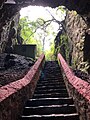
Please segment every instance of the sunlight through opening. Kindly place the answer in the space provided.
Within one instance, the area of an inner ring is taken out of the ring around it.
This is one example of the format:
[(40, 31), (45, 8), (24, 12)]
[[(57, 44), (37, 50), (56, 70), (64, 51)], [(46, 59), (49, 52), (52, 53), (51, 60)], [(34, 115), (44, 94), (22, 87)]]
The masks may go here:
[[(28, 31), (29, 33), (26, 33), (28, 38), (27, 39), (25, 35), (22, 35), (22, 36), (25, 41), (25, 39), (27, 40), (25, 44), (33, 44), (34, 42), (34, 40), (35, 40), (41, 43), (41, 46), (39, 43), (39, 47), (42, 46), (42, 50), (43, 52), (47, 51), (51, 49), (51, 45), (53, 44), (54, 46), (54, 40), (57, 34), (62, 28), (60, 23), (64, 20), (66, 15), (66, 11), (63, 8), (65, 7), (61, 7), (53, 8), (49, 7), (35, 6), (27, 6), (29, 7), (22, 8), (20, 12), (20, 22), (21, 20), (21, 23), (24, 18), (28, 19), (26, 20), (29, 24), (29, 26), (31, 31)], [(26, 29), (24, 32), (28, 32), (27, 31)], [(33, 40), (33, 41), (33, 42), (29, 42), (31, 41)], [(25, 27), (24, 24), (23, 26)], [(32, 40), (30, 40), (31, 38)]]

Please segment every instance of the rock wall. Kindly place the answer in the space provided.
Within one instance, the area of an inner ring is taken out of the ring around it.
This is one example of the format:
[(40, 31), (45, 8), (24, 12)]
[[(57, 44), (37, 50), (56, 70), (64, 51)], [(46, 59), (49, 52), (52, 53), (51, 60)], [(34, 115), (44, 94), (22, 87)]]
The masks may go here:
[(1, 0), (0, 3), (0, 53), (6, 52), (6, 50), (5, 50), (7, 46), (12, 46), (9, 44), (13, 44), (12, 43), (10, 39), (10, 37), (13, 37), (14, 40), (15, 34), (14, 33), (12, 34), (14, 35), (10, 36), (11, 31), (15, 32), (17, 30), (19, 18), (20, 14), (19, 16), (19, 11), (20, 9), (17, 5), (13, 4), (5, 4), (3, 3), (7, 0)]
[[(86, 72), (89, 66), (90, 57), (88, 56), (87, 55), (88, 51), (90, 54), (90, 46), (88, 44), (89, 44), (89, 40), (87, 39), (90, 39), (90, 38), (88, 38), (89, 33), (86, 31), (89, 31), (89, 23), (87, 21), (87, 17), (81, 16), (79, 14), (78, 15), (76, 11), (67, 11), (66, 20), (65, 19), (66, 26), (66, 30), (68, 37), (70, 51), (69, 52), (69, 58), (72, 60), (69, 60), (69, 64), (73, 66), (73, 68), (79, 69), (84, 71)], [(88, 45), (88, 50), (85, 49), (87, 49), (87, 45)]]
[(73, 98), (75, 106), (76, 106), (77, 111), (79, 115), (80, 120), (90, 120), (90, 84), (87, 82), (75, 76), (71, 69), (70, 69), (68, 65), (65, 61), (61, 55), (62, 54), (58, 54), (58, 59), (60, 62), (60, 67), (62, 68), (62, 72), (64, 79), (64, 81), (66, 85), (67, 91), (68, 89), (69, 96)]
[(17, 42), (17, 38), (16, 40), (17, 36), (17, 32), (19, 20), (19, 16), (20, 16), (18, 12), (16, 15), (12, 17), (12, 19), (7, 22), (3, 27), (2, 25), (2, 30), (0, 34), (1, 37), (0, 42), (0, 53), (7, 52), (9, 52), (10, 51), (12, 46)]

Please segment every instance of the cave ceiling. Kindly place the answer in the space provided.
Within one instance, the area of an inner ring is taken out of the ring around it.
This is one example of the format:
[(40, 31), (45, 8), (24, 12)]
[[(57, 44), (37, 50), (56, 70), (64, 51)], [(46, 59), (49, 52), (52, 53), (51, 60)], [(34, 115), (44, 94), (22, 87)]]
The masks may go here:
[(3, 5), (10, 4), (12, 4), (10, 5), (15, 4), (17, 8), (18, 7), (21, 7), (19, 8), (24, 7), (31, 5), (44, 6), (49, 6), (54, 8), (58, 6), (62, 6), (61, 5), (65, 6), (70, 10), (75, 10), (79, 13), (81, 14), (85, 14), (89, 12), (90, 12), (90, 0), (0, 0), (1, 7), (3, 3)]
[(30, 5), (37, 6), (44, 6), (44, 7), (48, 6), (54, 8), (60, 6), (66, 6), (66, 8), (68, 8), (70, 10), (76, 10), (78, 13), (83, 15), (86, 14), (90, 13), (90, 0), (0, 0), (0, 32), (2, 27), (7, 22), (13, 17), (13, 16), (19, 12), (21, 8), (26, 7)]

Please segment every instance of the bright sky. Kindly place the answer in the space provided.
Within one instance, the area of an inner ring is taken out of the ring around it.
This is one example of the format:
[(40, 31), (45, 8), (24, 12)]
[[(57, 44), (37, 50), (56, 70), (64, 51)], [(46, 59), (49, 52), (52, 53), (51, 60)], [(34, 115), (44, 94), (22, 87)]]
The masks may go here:
[[(48, 11), (45, 10), (47, 9), (51, 10), (50, 11), (54, 16), (57, 20), (62, 21), (60, 20), (64, 19), (65, 15), (62, 15), (61, 13), (58, 15), (56, 15), (56, 13), (55, 9), (53, 9), (49, 7), (45, 8), (40, 6), (27, 6), (29, 7), (22, 8), (20, 12), (20, 16), (21, 18), (27, 16), (28, 16), (31, 21), (34, 21), (38, 18), (43, 18), (45, 20), (50, 20), (52, 18)], [(50, 46), (49, 45), (50, 43), (48, 39), (52, 39), (53, 41), (54, 37), (52, 34), (48, 35), (50, 36), (47, 36), (47, 39), (45, 43), (45, 50), (48, 50)], [(57, 23), (52, 23), (52, 28), (51, 33), (53, 32), (56, 32), (57, 34), (58, 30), (59, 27)]]
[(45, 19), (49, 19), (50, 17), (49, 13), (46, 12), (44, 8), (45, 7), (37, 6), (27, 6), (29, 7), (22, 8), (20, 12), (21, 16), (21, 17), (28, 16), (30, 20), (34, 21), (38, 18), (41, 17)]

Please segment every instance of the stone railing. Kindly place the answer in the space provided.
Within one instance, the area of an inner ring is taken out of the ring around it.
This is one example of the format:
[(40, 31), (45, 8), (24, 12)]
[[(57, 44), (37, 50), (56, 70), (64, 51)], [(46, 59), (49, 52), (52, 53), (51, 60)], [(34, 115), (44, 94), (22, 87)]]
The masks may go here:
[(63, 75), (67, 89), (69, 94), (73, 99), (77, 109), (77, 113), (78, 112), (80, 116), (80, 120), (90, 120), (90, 84), (87, 82), (75, 76), (71, 69), (70, 69), (68, 65), (65, 61), (63, 57), (62, 58), (61, 54), (58, 54), (58, 60), (59, 60)]
[(25, 103), (27, 99), (32, 98), (35, 88), (41, 72), (42, 68), (44, 64), (45, 58), (46, 57), (42, 54), (36, 62), (25, 76), (25, 77), (21, 79), (11, 83), (0, 88), (0, 120), (17, 120), (19, 115), (22, 113), (22, 110)]

